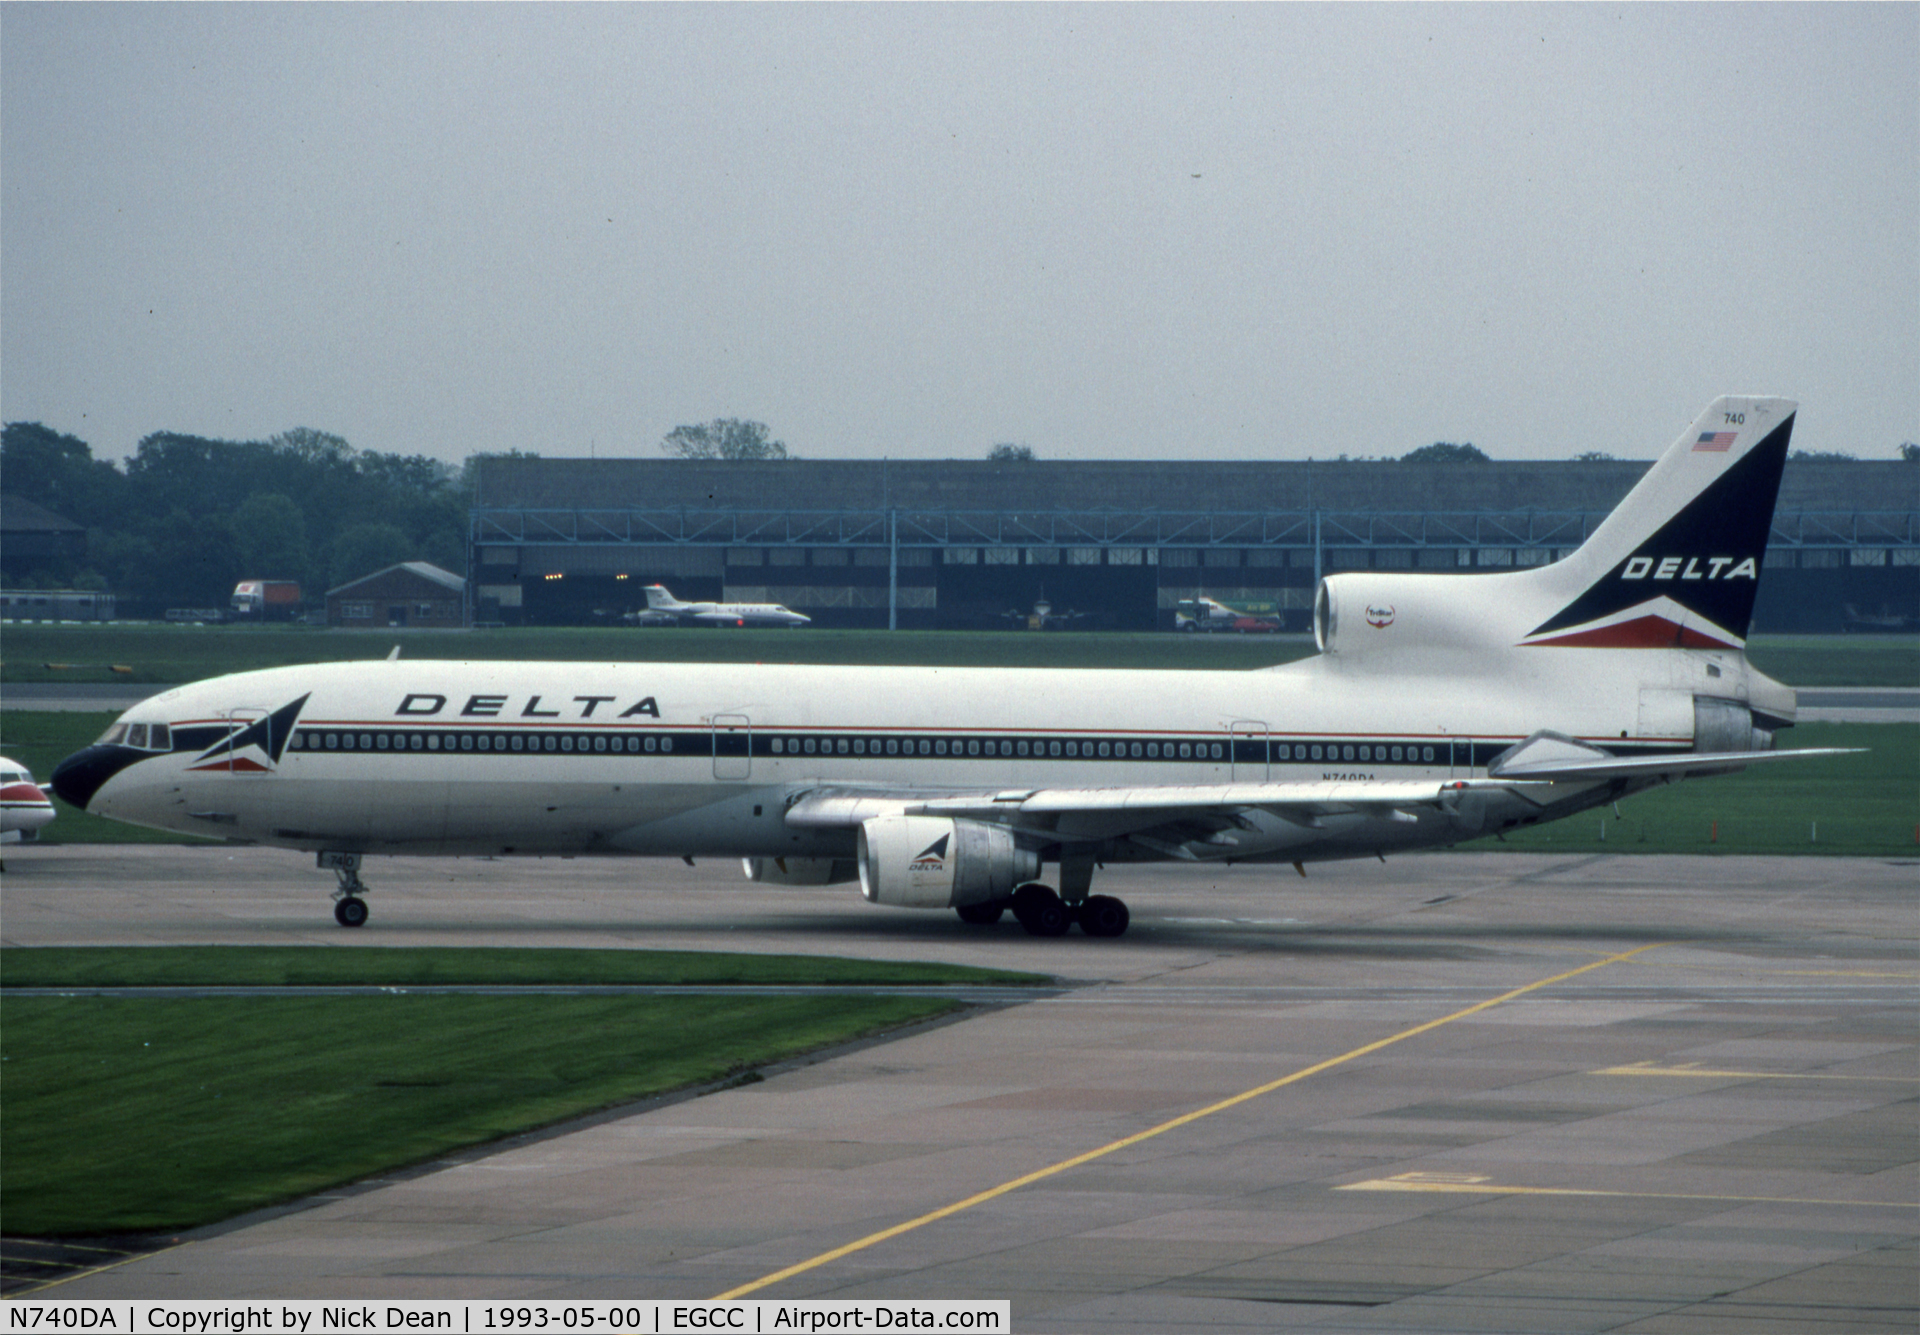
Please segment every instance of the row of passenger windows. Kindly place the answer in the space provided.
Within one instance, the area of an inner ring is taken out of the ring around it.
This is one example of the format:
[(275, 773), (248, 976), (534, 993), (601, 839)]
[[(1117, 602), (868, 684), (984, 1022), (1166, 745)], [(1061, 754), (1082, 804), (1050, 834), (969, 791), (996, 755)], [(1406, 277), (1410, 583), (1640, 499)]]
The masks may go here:
[(1430, 764), (1435, 762), (1435, 748), (1431, 746), (1368, 744), (1318, 745), (1276, 743), (1273, 748), (1273, 759), (1278, 760), (1333, 760), (1378, 763), (1411, 763)]
[[(1228, 758), (1225, 744), (1218, 741), (1114, 741), (1085, 739), (829, 738), (774, 736), (765, 740), (763, 753), (778, 756), (837, 756), (1178, 760), (1218, 761)], [(289, 739), (290, 751), (498, 752), (562, 754), (600, 753), (647, 754), (675, 752), (675, 738), (669, 735), (492, 732), (479, 730), (390, 732), (301, 729)], [(1263, 757), (1259, 740), (1241, 740), (1236, 746), (1236, 759), (1248, 763), (1262, 760), (1432, 764), (1435, 759), (1435, 747), (1379, 744), (1271, 743)], [(737, 740), (723, 737), (722, 749)]]
[(776, 736), (771, 741), (769, 750), (775, 755), (812, 755), (817, 754), (911, 756), (1085, 758), (1222, 759), (1226, 756), (1221, 742), (1115, 742), (1073, 739), (1069, 740), (900, 738), (784, 738)]
[(326, 730), (300, 730), (290, 738), (289, 750), (330, 751), (412, 751), (416, 752), (477, 751), (564, 753), (671, 753), (675, 747), (671, 736), (481, 732), (350, 732)]
[[(900, 755), (939, 756), (1218, 760), (1226, 758), (1223, 742), (1128, 741), (992, 739), (800, 738), (775, 736), (768, 747), (773, 755)], [(1269, 757), (1276, 761), (1358, 761), (1372, 763), (1434, 763), (1435, 749), (1428, 745), (1271, 743)], [(1247, 740), (1236, 744), (1236, 759), (1260, 760), (1260, 741)]]

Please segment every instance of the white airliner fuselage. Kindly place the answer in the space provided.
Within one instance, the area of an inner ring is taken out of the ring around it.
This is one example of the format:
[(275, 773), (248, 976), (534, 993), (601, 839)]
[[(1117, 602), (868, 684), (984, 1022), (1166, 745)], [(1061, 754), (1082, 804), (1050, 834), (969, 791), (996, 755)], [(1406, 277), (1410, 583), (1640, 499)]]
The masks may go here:
[[(1580, 550), (1556, 565), (1489, 577), (1359, 573), (1324, 580), (1315, 613), (1319, 657), (1254, 672), (1077, 671), (766, 665), (377, 661), (269, 669), (194, 684), (149, 699), (55, 773), (56, 792), (99, 814), (142, 824), (311, 850), (340, 875), (340, 921), (364, 922), (359, 857), (369, 853), (739, 856), (759, 878), (805, 884), (857, 879), (872, 902), (956, 909), (967, 921), (993, 921), (1008, 907), (1035, 933), (1125, 931), (1126, 906), (1088, 890), (1095, 865), (1122, 860), (1313, 862), (1435, 846), (1570, 815), (1660, 782), (1803, 754), (1771, 751), (1773, 731), (1793, 722), (1794, 693), (1748, 666), (1742, 647), (1793, 407), (1779, 400), (1719, 400)], [(1047, 862), (1057, 864), (1060, 892), (1036, 882)]]

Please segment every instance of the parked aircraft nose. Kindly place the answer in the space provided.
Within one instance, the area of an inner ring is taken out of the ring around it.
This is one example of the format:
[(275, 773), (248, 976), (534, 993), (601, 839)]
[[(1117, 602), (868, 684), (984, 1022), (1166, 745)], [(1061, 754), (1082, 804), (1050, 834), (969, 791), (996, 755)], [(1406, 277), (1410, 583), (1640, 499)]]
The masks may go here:
[(142, 753), (125, 747), (97, 744), (88, 747), (60, 761), (52, 772), (50, 786), (56, 795), (74, 807), (84, 810), (101, 787), (115, 774), (142, 758)]

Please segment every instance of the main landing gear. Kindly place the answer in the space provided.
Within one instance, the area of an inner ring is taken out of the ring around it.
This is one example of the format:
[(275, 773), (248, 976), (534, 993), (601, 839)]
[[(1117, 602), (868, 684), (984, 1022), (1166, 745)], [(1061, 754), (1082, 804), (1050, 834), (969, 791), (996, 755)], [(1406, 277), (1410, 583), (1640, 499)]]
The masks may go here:
[(338, 882), (334, 896), (334, 915), (339, 926), (356, 929), (364, 925), (369, 915), (368, 907), (362, 896), (367, 888), (358, 875), (362, 857), (359, 853), (322, 852), (316, 857), (319, 868), (335, 870)]
[(1118, 937), (1126, 931), (1130, 921), (1128, 907), (1118, 898), (1102, 895), (1087, 895), (1077, 904), (1069, 904), (1049, 886), (1035, 882), (1020, 886), (1010, 898), (960, 906), (955, 911), (964, 923), (988, 926), (998, 922), (1009, 908), (1028, 934), (1044, 937), (1060, 937), (1077, 923), (1085, 935), (1092, 937)]

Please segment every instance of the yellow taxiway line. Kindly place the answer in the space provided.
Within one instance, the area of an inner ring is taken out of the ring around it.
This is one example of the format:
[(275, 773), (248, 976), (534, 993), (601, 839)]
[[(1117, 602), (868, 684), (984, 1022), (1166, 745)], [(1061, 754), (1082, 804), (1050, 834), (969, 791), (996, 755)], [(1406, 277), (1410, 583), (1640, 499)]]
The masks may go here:
[(1029, 1173), (764, 1276), (717, 1295), (715, 1301), (738, 1298), (962, 1212), (1035, 1183), (1242, 1104), (1412, 1038), (1417, 1037), (1528, 994), (1629, 959), (1667, 943), (1649, 943), (1521, 986), (1450, 1014), (1398, 1032), (1118, 1140)]

